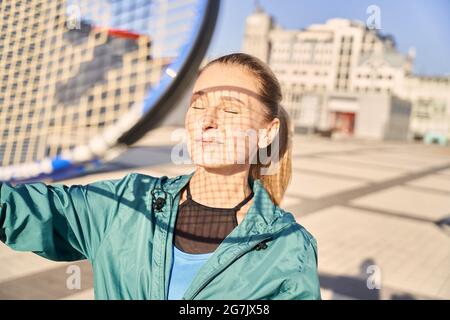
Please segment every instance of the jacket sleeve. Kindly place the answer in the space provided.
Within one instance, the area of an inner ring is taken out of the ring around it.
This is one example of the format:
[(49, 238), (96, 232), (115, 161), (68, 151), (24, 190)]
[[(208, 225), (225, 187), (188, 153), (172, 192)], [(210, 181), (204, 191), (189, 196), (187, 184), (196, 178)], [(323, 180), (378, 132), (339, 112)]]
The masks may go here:
[(305, 244), (305, 249), (301, 256), (299, 270), (291, 275), (290, 274), (288, 288), (280, 298), (284, 300), (321, 300), (321, 296), (318, 269), (317, 244), (316, 240), (311, 236)]
[(61, 261), (70, 261), (93, 258), (114, 217), (116, 205), (124, 191), (128, 175), (124, 178), (116, 180), (105, 180), (85, 185), (78, 185), (68, 186), (60, 184), (48, 185), (40, 182), (24, 184), (13, 186), (9, 183), (0, 183), (0, 240), (14, 250), (23, 251), (31, 251), (50, 260)]

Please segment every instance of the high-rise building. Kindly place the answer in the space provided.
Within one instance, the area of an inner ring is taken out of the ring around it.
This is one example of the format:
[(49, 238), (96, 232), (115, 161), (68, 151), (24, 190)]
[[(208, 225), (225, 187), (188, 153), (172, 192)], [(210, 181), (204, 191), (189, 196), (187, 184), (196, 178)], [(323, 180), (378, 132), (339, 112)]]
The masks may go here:
[(284, 97), (283, 104), (291, 115), (297, 130), (303, 130), (380, 139), (407, 139), (430, 136), (446, 140), (450, 140), (450, 77), (423, 77), (412, 73), (415, 53), (413, 49), (405, 56), (396, 49), (395, 41), (392, 36), (381, 35), (377, 30), (370, 30), (363, 23), (344, 19), (332, 19), (323, 24), (315, 24), (301, 30), (286, 30), (275, 23), (274, 19), (258, 5), (256, 11), (247, 18), (242, 51), (258, 57), (270, 65), (280, 81)]
[(244, 38), (243, 49), (244, 52), (251, 52), (255, 56), (265, 62), (268, 62), (268, 56), (270, 52), (270, 44), (271, 42), (269, 38), (270, 33), (273, 28), (273, 18), (269, 15), (256, 3), (256, 9), (254, 13), (247, 18), (247, 22), (246, 27)]

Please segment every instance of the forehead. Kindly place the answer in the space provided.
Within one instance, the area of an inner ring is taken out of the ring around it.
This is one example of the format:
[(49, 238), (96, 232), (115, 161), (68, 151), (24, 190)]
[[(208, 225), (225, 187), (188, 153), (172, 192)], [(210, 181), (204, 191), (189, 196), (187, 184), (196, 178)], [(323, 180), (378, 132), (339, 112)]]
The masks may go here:
[(221, 87), (238, 87), (256, 93), (258, 92), (258, 83), (256, 78), (249, 72), (239, 66), (219, 64), (214, 64), (205, 69), (198, 78), (194, 86), (193, 92), (204, 90), (208, 88)]
[(219, 86), (215, 87), (210, 87), (202, 89), (203, 90), (194, 91), (192, 95), (192, 101), (199, 99), (197, 98), (206, 99), (211, 99), (230, 100), (237, 101), (243, 103), (249, 103), (254, 99), (258, 101), (262, 102), (262, 97), (257, 93), (245, 88), (234, 86)]

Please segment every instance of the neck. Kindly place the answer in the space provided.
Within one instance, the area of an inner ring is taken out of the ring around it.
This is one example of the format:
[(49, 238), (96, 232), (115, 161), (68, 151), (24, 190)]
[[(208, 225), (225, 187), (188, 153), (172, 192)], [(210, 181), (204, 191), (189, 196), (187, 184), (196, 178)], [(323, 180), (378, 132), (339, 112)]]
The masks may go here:
[(249, 169), (250, 169), (249, 165), (236, 166), (235, 165), (231, 167), (221, 168), (212, 168), (198, 167), (191, 179), (189, 184), (192, 197), (195, 201), (207, 206), (221, 208), (231, 208), (235, 206), (251, 194), (252, 190), (248, 182)]

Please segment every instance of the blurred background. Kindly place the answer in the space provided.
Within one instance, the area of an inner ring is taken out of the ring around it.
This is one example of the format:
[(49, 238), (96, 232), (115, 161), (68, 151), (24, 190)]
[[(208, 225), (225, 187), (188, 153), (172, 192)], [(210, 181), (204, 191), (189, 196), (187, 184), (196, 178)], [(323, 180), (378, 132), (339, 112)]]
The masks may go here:
[[(445, 0), (353, 1), (320, 0), (316, 1), (267, 0), (245, 1), (223, 0), (218, 23), (212, 42), (203, 64), (221, 55), (242, 51), (256, 56), (268, 63), (277, 76), (283, 89), (284, 105), (290, 114), (295, 128), (292, 181), (281, 206), (292, 214), (318, 239), (320, 273), (323, 299), (450, 299), (450, 58), (450, 2)], [(88, 263), (57, 263), (48, 261), (30, 253), (15, 252), (0, 244), (0, 299), (93, 299), (92, 274)], [(132, 171), (158, 176), (174, 176), (191, 172), (194, 166), (172, 164), (171, 152), (176, 142), (171, 137), (175, 129), (182, 128), (190, 96), (188, 92), (159, 128), (150, 132), (119, 157), (80, 176), (69, 176), (44, 180), (49, 183), (82, 184), (104, 179), (120, 178)], [(81, 272), (81, 284), (75, 288), (67, 284), (75, 269)]]

